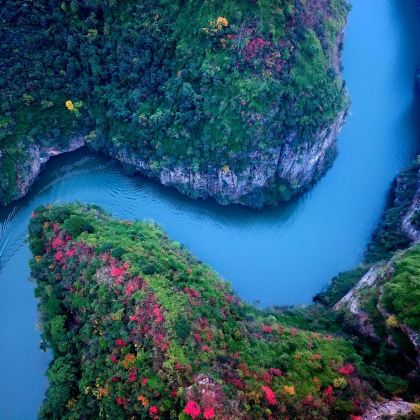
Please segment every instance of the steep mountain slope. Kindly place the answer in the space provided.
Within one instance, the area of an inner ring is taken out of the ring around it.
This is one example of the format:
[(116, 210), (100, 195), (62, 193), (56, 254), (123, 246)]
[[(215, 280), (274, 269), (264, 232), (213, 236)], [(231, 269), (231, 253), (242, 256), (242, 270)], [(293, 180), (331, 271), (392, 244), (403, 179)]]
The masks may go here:
[(213, 197), (220, 203), (236, 202), (258, 207), (284, 200), (306, 188), (326, 170), (335, 154), (335, 141), (347, 108), (347, 97), (339, 72), (339, 49), (348, 8), (345, 0), (294, 0), (186, 1), (148, 0), (144, 1), (90, 0), (17, 1), (11, 0), (1, 8), (0, 49), (0, 202), (5, 203), (24, 195), (38, 172), (39, 163), (54, 153), (71, 149), (70, 143), (74, 139), (121, 161), (128, 168), (172, 186), (193, 197)]

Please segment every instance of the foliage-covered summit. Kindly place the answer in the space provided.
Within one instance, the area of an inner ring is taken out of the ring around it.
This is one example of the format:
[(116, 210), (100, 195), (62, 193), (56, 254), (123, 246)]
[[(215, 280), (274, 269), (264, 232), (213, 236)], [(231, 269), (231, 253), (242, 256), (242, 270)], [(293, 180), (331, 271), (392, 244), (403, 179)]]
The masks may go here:
[(251, 153), (267, 153), (284, 142), (302, 143), (311, 141), (319, 131), (329, 126), (346, 107), (345, 89), (338, 73), (338, 43), (348, 10), (345, 0), (169, 0), (122, 1), (118, 0), (9, 0), (0, 9), (0, 115), (1, 169), (0, 202), (7, 202), (14, 196), (20, 163), (26, 159), (30, 143), (46, 144), (57, 143), (74, 134), (84, 132), (91, 147), (115, 155), (119, 153), (147, 161), (153, 171), (184, 164), (194, 171), (205, 171), (209, 166), (237, 171), (249, 165)]
[(280, 316), (264, 314), (242, 302), (217, 275), (171, 240), (157, 226), (136, 222), (119, 222), (102, 213), (98, 208), (67, 205), (58, 207), (41, 207), (34, 212), (30, 225), (30, 244), (34, 257), (31, 263), (32, 274), (37, 282), (36, 292), (41, 313), (43, 338), (54, 354), (48, 373), (50, 384), (41, 412), (41, 418), (75, 419), (80, 418), (201, 418), (330, 418), (346, 419), (361, 412), (367, 393), (356, 373), (360, 360), (349, 343), (337, 338), (284, 325)]

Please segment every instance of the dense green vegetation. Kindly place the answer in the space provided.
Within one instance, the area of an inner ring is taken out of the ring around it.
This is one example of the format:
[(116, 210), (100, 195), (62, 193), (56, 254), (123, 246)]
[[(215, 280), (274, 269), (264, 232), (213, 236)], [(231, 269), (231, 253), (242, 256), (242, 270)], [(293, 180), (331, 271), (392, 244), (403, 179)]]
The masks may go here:
[(385, 285), (382, 300), (388, 310), (396, 317), (395, 322), (400, 322), (414, 329), (420, 335), (420, 246), (417, 246), (407, 252), (394, 263), (394, 271), (390, 280)]
[(1, 7), (0, 50), (0, 202), (6, 203), (15, 197), (20, 166), (28, 157), (30, 144), (57, 144), (78, 133), (83, 133), (91, 147), (115, 155), (119, 153), (147, 161), (153, 171), (182, 164), (194, 171), (205, 170), (209, 167), (239, 169), (248, 165), (250, 152), (268, 153), (293, 134), (295, 143), (311, 141), (319, 130), (331, 124), (346, 107), (347, 101), (343, 84), (333, 63), (337, 64), (337, 42), (349, 9), (345, 0), (249, 0), (231, 1), (209, 0), (147, 0), (143, 1), (97, 0), (9, 0)]
[(170, 240), (161, 229), (152, 224), (116, 221), (94, 206), (65, 205), (36, 208), (30, 223), (30, 246), (34, 256), (31, 265), (41, 314), (42, 336), (46, 345), (52, 348), (54, 357), (47, 374), (50, 384), (41, 412), (41, 418), (75, 419), (80, 418), (179, 418), (241, 418), (248, 415), (254, 418), (326, 418), (346, 419), (360, 414), (370, 392), (357, 376), (366, 369), (349, 342), (329, 335), (293, 327), (297, 315), (262, 312), (242, 302), (214, 272), (194, 258), (177, 243)]

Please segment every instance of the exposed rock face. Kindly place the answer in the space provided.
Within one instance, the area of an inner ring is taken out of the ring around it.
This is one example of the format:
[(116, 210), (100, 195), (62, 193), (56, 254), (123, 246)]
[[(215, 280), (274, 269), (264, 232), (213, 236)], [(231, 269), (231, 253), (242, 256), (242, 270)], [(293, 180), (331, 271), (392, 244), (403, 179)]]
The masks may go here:
[(151, 163), (145, 160), (135, 158), (126, 150), (108, 152), (115, 158), (124, 164), (130, 166), (133, 170), (149, 177), (158, 179), (163, 185), (175, 187), (183, 193), (195, 198), (206, 198), (211, 197), (221, 204), (229, 204), (236, 203), (258, 208), (268, 204), (274, 204), (306, 189), (326, 171), (336, 153), (336, 140), (339, 132), (344, 122), (344, 111), (335, 122), (329, 127), (320, 131), (313, 142), (304, 143), (296, 147), (296, 135), (289, 136), (281, 146), (262, 152), (258, 151), (252, 153), (248, 156), (249, 166), (239, 172), (235, 172), (228, 167), (222, 168), (208, 167), (206, 171), (196, 171), (186, 166), (177, 166), (155, 169)]
[(17, 181), (18, 193), (14, 199), (18, 199), (26, 195), (31, 186), (39, 174), (43, 165), (52, 157), (60, 154), (73, 151), (84, 146), (85, 142), (83, 136), (78, 136), (70, 139), (66, 145), (62, 147), (41, 147), (37, 145), (30, 145), (28, 152), (29, 158), (24, 162), (20, 169)]
[(364, 292), (375, 286), (382, 278), (379, 271), (379, 267), (375, 266), (370, 269), (359, 281), (333, 308), (336, 312), (347, 312), (352, 315), (357, 323), (357, 329), (360, 334), (367, 336), (375, 340), (379, 340), (379, 338), (376, 334), (374, 328), (369, 319), (369, 315), (360, 308), (361, 304), (360, 299)]
[[(276, 204), (280, 201), (288, 200), (293, 195), (305, 190), (327, 170), (336, 154), (336, 142), (338, 134), (344, 123), (345, 112), (342, 112), (332, 125), (319, 131), (312, 142), (299, 142), (296, 133), (289, 135), (281, 145), (268, 150), (251, 152), (246, 160), (250, 164), (238, 173), (228, 167), (209, 166), (205, 171), (198, 171), (186, 165), (177, 165), (169, 167), (159, 167), (149, 160), (139, 157), (134, 153), (126, 149), (115, 149), (102, 146), (100, 151), (118, 160), (134, 173), (138, 172), (150, 178), (159, 180), (163, 185), (174, 187), (184, 194), (194, 198), (212, 198), (221, 204), (241, 204), (255, 208), (260, 208), (268, 204)], [(29, 158), (19, 167), (18, 184), (18, 193), (13, 199), (23, 198), (39, 174), (43, 165), (53, 156), (63, 153), (73, 151), (85, 145), (85, 138), (81, 135), (70, 139), (65, 147), (43, 147), (36, 145), (31, 145), (28, 151)]]
[[(392, 347), (399, 348), (392, 336), (392, 328), (398, 328), (405, 335), (411, 344), (416, 355), (415, 360), (413, 364), (420, 368), (420, 335), (407, 325), (399, 322), (394, 325), (387, 325), (387, 321), (394, 315), (386, 310), (381, 300), (384, 292), (384, 286), (392, 277), (394, 270), (394, 262), (399, 257), (399, 253), (389, 260), (391, 261), (373, 266), (359, 281), (333, 308), (337, 313), (342, 314), (351, 322), (358, 333), (375, 341), (384, 340)], [(376, 304), (375, 313), (369, 313), (363, 309), (368, 298), (372, 294), (376, 295), (378, 303)], [(382, 317), (384, 325), (386, 325), (387, 332), (378, 335), (373, 324), (373, 317), (378, 321), (378, 317)]]
[(401, 222), (401, 228), (405, 234), (409, 237), (412, 242), (416, 242), (420, 241), (420, 229), (413, 224), (413, 219), (416, 213), (420, 212), (420, 168), (417, 177), (417, 187), (416, 192), (411, 205), (409, 209), (403, 216)]
[(363, 420), (372, 420), (393, 419), (397, 418), (399, 416), (408, 415), (412, 412), (413, 408), (413, 404), (405, 401), (401, 399), (394, 399), (392, 400), (386, 400), (383, 402), (372, 402), (368, 407), (363, 416)]

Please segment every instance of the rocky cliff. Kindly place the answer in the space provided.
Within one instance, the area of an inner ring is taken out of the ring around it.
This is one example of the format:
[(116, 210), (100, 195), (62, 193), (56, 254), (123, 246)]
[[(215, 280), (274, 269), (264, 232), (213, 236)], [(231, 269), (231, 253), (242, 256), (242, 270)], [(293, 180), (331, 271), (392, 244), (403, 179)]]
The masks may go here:
[(296, 133), (290, 134), (282, 144), (264, 151), (255, 151), (250, 153), (245, 160), (250, 163), (247, 167), (239, 171), (235, 171), (228, 166), (218, 167), (209, 165), (205, 171), (195, 170), (187, 165), (164, 166), (160, 167), (149, 161), (136, 157), (126, 149), (100, 149), (107, 153), (135, 172), (157, 180), (165, 186), (170, 186), (193, 198), (212, 198), (221, 204), (241, 204), (255, 208), (276, 204), (280, 201), (288, 200), (294, 195), (302, 192), (323, 175), (332, 162), (336, 154), (336, 140), (344, 122), (345, 113), (343, 111), (331, 126), (319, 131), (311, 142), (299, 142)]
[(16, 200), (25, 196), (41, 171), (44, 164), (52, 157), (65, 153), (74, 151), (84, 146), (85, 142), (83, 136), (77, 136), (69, 139), (67, 143), (58, 147), (46, 146), (41, 146), (37, 144), (31, 144), (25, 154), (26, 158), (19, 162), (19, 167), (17, 172), (16, 183), (17, 188), (12, 200)]

